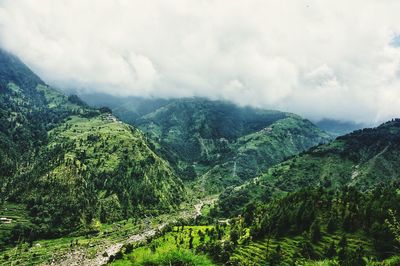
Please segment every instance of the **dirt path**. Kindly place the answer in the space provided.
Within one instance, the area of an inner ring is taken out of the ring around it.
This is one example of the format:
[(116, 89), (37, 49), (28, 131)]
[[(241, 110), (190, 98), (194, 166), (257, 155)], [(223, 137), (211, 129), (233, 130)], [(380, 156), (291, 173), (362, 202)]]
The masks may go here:
[(146, 231), (136, 234), (132, 235), (127, 239), (117, 243), (109, 245), (97, 252), (94, 258), (90, 258), (85, 256), (86, 253), (84, 249), (79, 249), (72, 252), (66, 255), (62, 260), (57, 262), (54, 262), (50, 265), (73, 266), (83, 266), (106, 265), (110, 257), (116, 255), (121, 249), (124, 244), (133, 243), (144, 241), (152, 236), (156, 235), (157, 231), (162, 230), (168, 223), (163, 223), (155, 228), (146, 230)]
[[(55, 261), (49, 265), (74, 266), (99, 266), (107, 264), (110, 257), (118, 253), (121, 249), (124, 244), (133, 243), (144, 241), (148, 238), (153, 237), (159, 231), (169, 224), (175, 222), (175, 220), (171, 220), (171, 221), (163, 223), (154, 228), (148, 229), (140, 233), (132, 235), (128, 238), (117, 243), (109, 244), (104, 244), (104, 247), (101, 247), (94, 257), (92, 258), (87, 257), (86, 252), (84, 248), (74, 250), (67, 254), (59, 261)], [(194, 218), (201, 216), (201, 210), (205, 204), (212, 204), (216, 199), (210, 199), (208, 200), (202, 200), (198, 203), (194, 205), (194, 212), (190, 216)], [(188, 212), (182, 214), (182, 217), (188, 217)]]

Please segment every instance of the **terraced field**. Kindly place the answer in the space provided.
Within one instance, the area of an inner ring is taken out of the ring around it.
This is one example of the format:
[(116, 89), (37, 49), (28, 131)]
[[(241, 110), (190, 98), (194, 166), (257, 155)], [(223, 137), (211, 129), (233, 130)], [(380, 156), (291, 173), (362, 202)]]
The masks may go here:
[[(102, 263), (91, 263), (100, 257), (107, 261), (111, 254), (104, 254), (112, 246), (120, 247), (114, 252), (118, 252), (123, 243), (134, 243), (139, 242), (132, 236), (139, 236), (150, 230), (154, 229), (167, 222), (172, 224), (179, 219), (184, 220), (191, 219), (197, 215), (197, 205), (205, 205), (194, 201), (182, 204), (176, 212), (160, 215), (160, 216), (134, 220), (130, 219), (110, 224), (93, 224), (92, 233), (77, 232), (65, 237), (53, 239), (46, 239), (34, 241), (31, 245), (27, 243), (21, 243), (12, 248), (9, 247), (4, 250), (0, 249), (0, 261), (0, 265), (91, 265), (102, 265)], [(22, 205), (12, 204), (6, 204), (0, 210), (0, 216), (13, 217), (22, 221), (29, 223), (26, 212)], [(10, 225), (4, 227), (0, 223), (0, 233), (8, 232)], [(4, 247), (2, 242), (0, 248)], [(210, 201), (207, 198), (206, 202)]]
[(18, 224), (24, 226), (22, 225), (30, 224), (30, 221), (25, 206), (20, 204), (8, 203), (7, 202), (1, 205), (0, 206), (0, 218), (4, 218), (11, 219), (10, 223), (4, 221), (0, 221), (0, 249), (6, 244), (2, 242), (2, 239), (6, 239), (6, 236), (8, 236), (12, 233), (12, 229)]
[[(247, 245), (243, 245), (237, 248), (231, 257), (231, 261), (235, 261), (240, 262), (240, 265), (265, 265), (267, 256), (276, 250), (278, 243), (282, 248), (283, 265), (290, 265), (293, 258), (299, 250), (298, 246), (302, 239), (302, 236), (298, 236), (294, 237), (287, 237), (279, 239), (267, 239), (251, 242)], [(336, 247), (342, 236), (343, 235), (339, 232), (333, 235), (323, 234), (321, 241), (317, 243), (313, 244), (314, 250), (318, 257), (322, 257), (332, 242), (334, 242)], [(351, 249), (355, 249), (360, 246), (362, 246), (368, 256), (372, 256), (372, 243), (364, 238), (362, 235), (356, 234), (346, 234), (349, 248)]]
[[(207, 266), (216, 265), (205, 255), (195, 254), (195, 250), (201, 243), (199, 235), (203, 233), (206, 237), (201, 241), (206, 242), (210, 240), (206, 232), (214, 227), (212, 226), (175, 226), (172, 231), (151, 241), (149, 244), (134, 249), (132, 253), (125, 254), (122, 259), (118, 260), (111, 264), (113, 266), (136, 265), (186, 265)], [(190, 239), (189, 235), (193, 235), (192, 246), (190, 246)], [(178, 262), (187, 264), (176, 264)]]

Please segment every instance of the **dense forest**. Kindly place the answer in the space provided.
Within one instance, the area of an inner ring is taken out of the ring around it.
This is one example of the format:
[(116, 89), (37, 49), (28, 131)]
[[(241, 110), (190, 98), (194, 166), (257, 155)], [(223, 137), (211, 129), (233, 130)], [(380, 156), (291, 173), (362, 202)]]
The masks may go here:
[(334, 191), (321, 188), (305, 188), (274, 199), (266, 203), (257, 201), (249, 203), (239, 215), (227, 220), (215, 219), (215, 213), (193, 222), (185, 222), (171, 228), (167, 228), (158, 235), (133, 248), (123, 249), (116, 258), (112, 258), (113, 265), (167, 265), (172, 262), (185, 265), (308, 265), (398, 265), (400, 258), (396, 255), (400, 246), (398, 237), (399, 229), (395, 215), (400, 211), (399, 194), (400, 183), (395, 183), (378, 186), (371, 191), (363, 192), (353, 187), (343, 187)]

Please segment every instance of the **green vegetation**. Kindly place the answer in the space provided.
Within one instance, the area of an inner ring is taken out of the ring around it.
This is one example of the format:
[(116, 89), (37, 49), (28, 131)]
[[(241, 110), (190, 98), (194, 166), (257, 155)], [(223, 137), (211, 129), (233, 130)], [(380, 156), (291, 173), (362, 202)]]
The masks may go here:
[(245, 205), (255, 199), (266, 201), (277, 195), (307, 187), (322, 187), (334, 190), (345, 185), (354, 186), (364, 191), (372, 188), (381, 183), (386, 184), (399, 178), (400, 168), (400, 120), (397, 119), (386, 123), (376, 128), (359, 130), (347, 135), (340, 137), (328, 144), (317, 146), (280, 164), (269, 169), (262, 175), (242, 186), (225, 190), (221, 195), (219, 201), (222, 212), (233, 214), (238, 214)]
[(239, 138), (233, 143), (228, 145), (231, 154), (222, 160), (200, 177), (200, 184), (204, 185), (207, 192), (215, 193), (226, 187), (241, 184), (245, 181), (263, 173), (268, 168), (281, 162), (285, 159), (301, 152), (319, 143), (324, 142), (328, 139), (328, 136), (319, 130), (310, 122), (293, 115), (287, 114), (286, 118), (278, 120), (262, 130), (244, 136)]
[(29, 214), (26, 209), (26, 205), (20, 204), (9, 203), (5, 202), (0, 208), (0, 218), (7, 219), (9, 220), (5, 221), (0, 221), (0, 248), (6, 245), (8, 239), (18, 240), (19, 235), (21, 230), (28, 227), (32, 226), (30, 219)]
[(247, 107), (243, 108), (227, 102), (213, 101), (200, 98), (193, 98), (189, 99), (180, 99), (158, 102), (144, 110), (140, 105), (132, 104), (132, 107), (146, 114), (141, 116), (132, 115), (135, 119), (128, 119), (126, 115), (118, 111), (118, 107), (114, 108), (115, 113), (130, 123), (137, 126), (145, 132), (155, 149), (160, 155), (168, 160), (182, 180), (193, 183), (195, 190), (212, 194), (221, 192), (227, 186), (240, 184), (244, 181), (254, 177), (264, 171), (269, 167), (278, 163), (289, 157), (320, 143), (328, 141), (331, 137), (320, 130), (310, 122), (292, 114), (275, 111), (256, 109)]
[(99, 220), (103, 223), (116, 221), (133, 216), (169, 211), (181, 201), (185, 194), (181, 183), (173, 174), (167, 163), (162, 160), (149, 149), (142, 135), (139, 131), (117, 121), (109, 113), (89, 118), (75, 116), (69, 117), (66, 121), (50, 131), (48, 144), (42, 147), (31, 167), (24, 173), (13, 178), (8, 185), (7, 195), (14, 201), (27, 204), (33, 223), (38, 227), (32, 229), (40, 235), (53, 236), (63, 234), (65, 230), (70, 231), (75, 229), (82, 224), (90, 225), (93, 220)]
[(334, 193), (321, 188), (313, 189), (304, 189), (273, 200), (268, 203), (257, 202), (248, 205), (240, 216), (231, 218), (228, 225), (224, 222), (217, 222), (211, 226), (178, 226), (169, 232), (160, 234), (158, 238), (152, 239), (128, 252), (122, 252), (121, 257), (115, 261), (113, 265), (159, 265), (168, 265), (171, 254), (179, 254), (192, 260), (193, 256), (200, 258), (207, 256), (216, 264), (241, 265), (396, 265), (398, 257), (394, 256), (400, 246), (386, 221), (390, 216), (388, 209), (395, 211), (400, 210), (399, 183), (377, 188), (369, 192), (362, 192), (350, 187), (346, 187)]
[(56, 239), (44, 240), (36, 240), (31, 243), (27, 243), (21, 242), (13, 248), (8, 249), (0, 253), (0, 265), (6, 265), (12, 262), (16, 265), (33, 265), (54, 262), (64, 259), (69, 253), (84, 251), (82, 255), (92, 257), (106, 246), (116, 242), (125, 240), (130, 235), (142, 229), (144, 225), (130, 220), (126, 221), (116, 222), (111, 225), (104, 224), (96, 226), (96, 231), (88, 234), (73, 234)]
[(59, 237), (77, 230), (82, 233), (97, 231), (95, 224), (109, 223), (132, 217), (138, 217), (146, 215), (157, 215), (164, 212), (169, 212), (179, 204), (186, 196), (182, 182), (175, 176), (168, 163), (154, 153), (140, 131), (117, 120), (107, 108), (91, 109), (75, 95), (68, 96), (46, 85), (18, 59), (0, 49), (0, 209), (22, 213), (26, 219), (14, 219), (8, 227), (12, 233), (1, 230), (1, 250), (25, 242), (32, 243), (35, 239)]
[[(146, 100), (133, 105), (116, 103), (111, 107), (134, 126), (119, 121), (108, 107), (90, 108), (76, 95), (68, 96), (46, 85), (18, 59), (0, 49), (0, 264), (34, 265), (39, 264), (101, 264), (107, 261), (113, 265), (374, 265), (399, 265), (400, 217), (400, 119), (395, 119), (376, 128), (359, 130), (324, 145), (331, 137), (307, 120), (290, 113), (238, 107), (229, 103), (196, 98), (175, 100)], [(205, 195), (209, 198), (197, 199)]]
[(137, 248), (132, 251), (124, 249), (125, 254), (121, 260), (118, 260), (111, 264), (115, 266), (122, 265), (197, 265), (202, 266), (215, 265), (208, 256), (194, 253), (197, 248), (204, 243), (210, 241), (210, 232), (213, 227), (211, 226), (175, 226), (171, 232), (166, 233), (155, 239), (149, 239), (145, 245)]

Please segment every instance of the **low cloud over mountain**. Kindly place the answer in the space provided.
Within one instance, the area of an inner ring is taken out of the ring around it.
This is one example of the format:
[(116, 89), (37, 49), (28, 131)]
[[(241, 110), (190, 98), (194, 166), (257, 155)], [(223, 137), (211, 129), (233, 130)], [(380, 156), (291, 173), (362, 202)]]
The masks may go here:
[(247, 1), (130, 1), (126, 0), (114, 1), (23, 1), (3, 0), (0, 4), (0, 45), (20, 57), (49, 83), (64, 88), (75, 87), (84, 91), (109, 93), (115, 95), (132, 95), (169, 97), (204, 96), (216, 99), (227, 99), (239, 104), (278, 109), (294, 112), (314, 119), (327, 118), (373, 123), (400, 115), (400, 18), (397, 13), (400, 7), (400, 1), (378, 1), (366, 0), (324, 2), (318, 1)]

